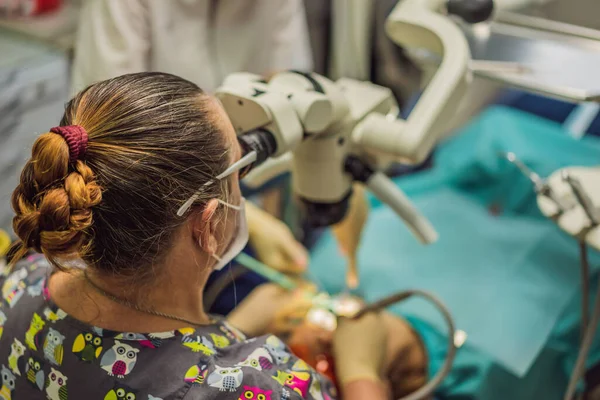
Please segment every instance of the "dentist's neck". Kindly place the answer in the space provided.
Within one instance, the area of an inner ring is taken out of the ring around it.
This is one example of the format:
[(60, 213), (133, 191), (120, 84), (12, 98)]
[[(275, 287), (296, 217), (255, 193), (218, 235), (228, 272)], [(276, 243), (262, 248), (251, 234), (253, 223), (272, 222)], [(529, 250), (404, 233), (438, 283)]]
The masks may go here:
[[(176, 245), (162, 264), (152, 266), (148, 279), (138, 279), (106, 274), (91, 268), (87, 270), (87, 280), (82, 272), (69, 273), (59, 272), (52, 276), (49, 286), (51, 299), (62, 309), (75, 318), (95, 326), (116, 331), (139, 332), (159, 332), (179, 329), (190, 325), (172, 318), (159, 316), (139, 310), (150, 310), (192, 322), (198, 325), (210, 324), (211, 320), (203, 307), (203, 291), (215, 261), (212, 257), (205, 255), (200, 256), (192, 249)], [(94, 286), (123, 301), (118, 302), (97, 290)], [(125, 305), (124, 301), (138, 308)]]

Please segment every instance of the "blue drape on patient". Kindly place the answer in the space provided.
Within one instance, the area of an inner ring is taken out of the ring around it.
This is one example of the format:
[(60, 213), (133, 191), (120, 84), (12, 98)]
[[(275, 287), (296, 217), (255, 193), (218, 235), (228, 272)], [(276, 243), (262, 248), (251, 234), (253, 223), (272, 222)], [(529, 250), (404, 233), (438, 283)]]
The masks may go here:
[[(468, 334), (466, 345), (459, 352), (454, 373), (447, 379), (443, 393), (449, 395), (466, 395), (484, 399), (504, 399), (559, 398), (578, 347), (579, 264), (577, 243), (539, 213), (531, 185), (514, 166), (498, 156), (500, 151), (512, 151), (543, 177), (566, 165), (600, 165), (600, 142), (596, 139), (576, 140), (565, 134), (558, 125), (520, 112), (499, 107), (488, 111), (436, 151), (433, 169), (396, 180), (441, 234), (438, 243), (427, 247), (420, 245), (390, 209), (373, 200), (373, 209), (363, 236), (359, 257), (361, 284), (359, 289), (369, 301), (402, 289), (419, 288), (433, 291), (450, 307), (459, 328)], [(425, 337), (434, 370), (444, 357), (444, 323), (433, 307), (420, 300), (411, 300), (393, 310), (410, 318)], [(311, 274), (330, 292), (342, 291), (345, 265), (330, 234), (326, 234), (312, 253)], [(592, 266), (600, 267), (600, 256), (592, 251)], [(600, 352), (595, 351), (590, 362), (598, 361)]]

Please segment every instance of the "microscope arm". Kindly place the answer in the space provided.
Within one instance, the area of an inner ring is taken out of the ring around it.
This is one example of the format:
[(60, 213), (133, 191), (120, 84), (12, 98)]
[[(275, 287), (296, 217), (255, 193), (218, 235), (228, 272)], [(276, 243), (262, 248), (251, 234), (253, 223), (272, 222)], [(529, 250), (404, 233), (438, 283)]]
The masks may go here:
[(367, 116), (356, 128), (353, 133), (353, 141), (360, 147), (392, 156), (401, 161), (416, 164), (424, 161), (454, 115), (470, 79), (469, 62), (471, 58), (468, 43), (459, 27), (449, 18), (437, 12), (445, 2), (437, 0), (405, 0), (398, 3), (387, 20), (386, 29), (388, 36), (396, 43), (406, 49), (424, 49), (441, 56), (441, 63), (437, 71), (427, 86), (407, 120), (389, 120), (384, 115), (373, 113)]
[(280, 156), (275, 158), (270, 158), (260, 165), (250, 171), (243, 180), (243, 183), (251, 189), (256, 189), (272, 179), (282, 174), (291, 170), (293, 156), (291, 152), (287, 152)]

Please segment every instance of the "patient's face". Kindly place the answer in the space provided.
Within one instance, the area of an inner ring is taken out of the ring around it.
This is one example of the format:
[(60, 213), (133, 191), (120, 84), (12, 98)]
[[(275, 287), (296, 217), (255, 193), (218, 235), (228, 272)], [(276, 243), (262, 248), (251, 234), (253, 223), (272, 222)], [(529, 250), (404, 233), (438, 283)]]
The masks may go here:
[(288, 340), (288, 345), (300, 345), (308, 347), (313, 354), (325, 354), (330, 352), (333, 333), (315, 325), (305, 322), (293, 330)]
[(335, 377), (333, 361), (331, 354), (331, 347), (333, 332), (327, 330), (312, 324), (305, 322), (293, 330), (288, 339), (287, 344), (294, 353), (320, 373), (326, 376), (333, 382), (335, 382)]

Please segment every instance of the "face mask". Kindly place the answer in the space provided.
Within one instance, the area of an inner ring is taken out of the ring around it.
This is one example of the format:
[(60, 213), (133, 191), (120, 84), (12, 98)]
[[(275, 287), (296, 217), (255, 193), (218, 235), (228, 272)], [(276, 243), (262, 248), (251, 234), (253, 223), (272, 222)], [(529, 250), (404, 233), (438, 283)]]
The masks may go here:
[(230, 204), (220, 200), (219, 203), (234, 210), (237, 214), (236, 223), (236, 230), (231, 241), (223, 254), (220, 257), (213, 253), (212, 255), (217, 261), (214, 267), (215, 270), (220, 270), (234, 259), (243, 250), (247, 243), (249, 238), (249, 234), (245, 212), (245, 199), (242, 197), (240, 204), (238, 206)]

